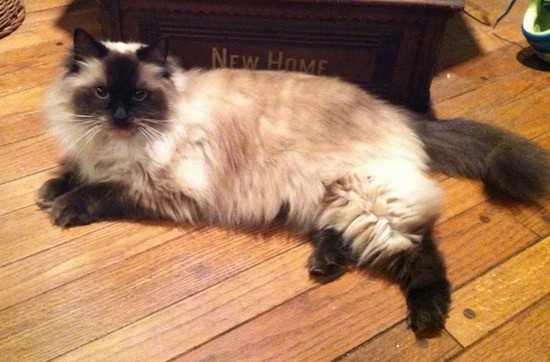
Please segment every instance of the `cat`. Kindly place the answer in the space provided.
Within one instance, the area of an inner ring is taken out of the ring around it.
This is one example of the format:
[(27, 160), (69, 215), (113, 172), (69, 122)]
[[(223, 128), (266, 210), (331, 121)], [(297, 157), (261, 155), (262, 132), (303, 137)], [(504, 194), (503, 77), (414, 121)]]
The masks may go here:
[(291, 228), (310, 235), (315, 247), (307, 263), (311, 276), (324, 283), (337, 278), (353, 265), (374, 271), (399, 283), (406, 297), (409, 327), (419, 336), (436, 334), (443, 328), (450, 302), (450, 289), (443, 260), (432, 237), (433, 225), (440, 211), (442, 192), (428, 176), (430, 170), (484, 181), (489, 192), (503, 194), (527, 202), (547, 195), (550, 175), (547, 152), (527, 140), (491, 126), (460, 119), (439, 121), (411, 112), (377, 98), (358, 87), (338, 79), (291, 72), (220, 69), (216, 70), (182, 69), (168, 53), (168, 39), (147, 44), (98, 41), (82, 29), (74, 31), (74, 44), (61, 76), (51, 86), (44, 109), (52, 133), (66, 150), (67, 160), (59, 177), (47, 181), (39, 191), (38, 204), (48, 211), (53, 223), (65, 228), (104, 220), (127, 219), (164, 219), (187, 223), (204, 223), (248, 227), (266, 225), (282, 217)]

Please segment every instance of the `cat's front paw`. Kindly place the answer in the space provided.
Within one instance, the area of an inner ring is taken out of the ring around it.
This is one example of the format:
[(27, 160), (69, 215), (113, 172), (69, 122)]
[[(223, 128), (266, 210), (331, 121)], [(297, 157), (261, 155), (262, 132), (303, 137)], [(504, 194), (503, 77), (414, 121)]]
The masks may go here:
[(425, 288), (412, 290), (407, 294), (407, 302), (409, 310), (408, 322), (409, 326), (413, 331), (417, 337), (421, 338), (437, 336), (444, 327), (450, 302), (449, 287), (448, 283), (445, 281)]
[(64, 228), (68, 228), (70, 227), (89, 224), (95, 221), (90, 205), (88, 205), (70, 193), (59, 197), (54, 201), (49, 209), (50, 216), (53, 223)]
[(38, 195), (37, 203), (41, 209), (47, 209), (51, 208), (55, 200), (62, 195), (68, 191), (69, 187), (68, 187), (66, 179), (62, 178), (54, 178), (45, 182), (39, 190)]

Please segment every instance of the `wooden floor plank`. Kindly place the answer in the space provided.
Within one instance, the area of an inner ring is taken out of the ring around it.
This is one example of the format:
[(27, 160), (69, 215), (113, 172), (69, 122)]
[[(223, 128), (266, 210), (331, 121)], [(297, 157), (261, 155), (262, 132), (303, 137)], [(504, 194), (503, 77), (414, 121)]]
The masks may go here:
[[(431, 88), (432, 95), (431, 100), (432, 104), (436, 104), (444, 100), (466, 93), (486, 84), (493, 83), (498, 81), (505, 76), (523, 71), (525, 66), (518, 62), (504, 62), (500, 59), (515, 57), (518, 52), (518, 47), (514, 44), (509, 44), (496, 51), (480, 55), (476, 58), (476, 62), (464, 62), (442, 70), (435, 76), (433, 84)], [(453, 56), (452, 51), (458, 44), (449, 44), (447, 49), (442, 50), (451, 53), (449, 57)], [(528, 42), (524, 41), (522, 44), (526, 46)], [(445, 59), (440, 59), (441, 63)]]
[[(548, 272), (550, 265), (550, 236), (506, 262), (453, 293), (453, 303), (445, 329), (463, 346), (469, 346), (479, 339), (540, 299), (550, 293), (550, 276)], [(496, 294), (500, 298), (493, 298)]]
[(550, 82), (550, 73), (546, 72), (541, 74), (533, 70), (524, 70), (524, 71), (514, 74), (498, 82), (488, 84), (456, 97), (448, 99), (433, 105), (433, 109), (437, 117), (445, 119), (455, 117), (477, 118), (499, 107), (501, 107), (509, 103), (509, 99), (519, 100), (531, 95), (547, 89)]
[(48, 135), (39, 135), (22, 141), (0, 146), (0, 164), (2, 164), (3, 169), (0, 175), (0, 184), (15, 180), (26, 176), (50, 169), (57, 166), (61, 157), (61, 152), (56, 141)]
[[(155, 247), (184, 234), (186, 230), (169, 223), (141, 227), (135, 223), (106, 224), (103, 228), (76, 238), (46, 250), (32, 257), (17, 261), (0, 268), (0, 310), (4, 309), (85, 276), (113, 264), (121, 262), (147, 250)], [(138, 227), (140, 232), (135, 232)]]
[[(465, 20), (469, 29), (475, 34), (482, 34), (486, 33), (497, 34), (503, 36), (507, 35), (508, 28), (515, 28), (514, 36), (518, 38), (522, 37), (522, 33), (517, 31), (517, 24), (522, 22), (525, 10), (531, 1), (527, 0), (518, 0), (511, 10), (499, 23), (497, 27), (494, 26), (498, 18), (504, 13), (509, 4), (501, 1), (470, 0), (465, 5), (465, 9), (470, 15)], [(513, 41), (511, 38), (507, 40)]]
[(487, 200), (487, 196), (483, 192), (483, 186), (481, 182), (472, 180), (455, 178), (446, 178), (438, 183), (444, 192), (442, 210), (439, 218), (436, 223), (439, 224)]
[[(493, 125), (523, 136), (529, 139), (540, 137), (546, 134), (549, 130), (550, 108), (547, 104), (550, 97), (550, 78), (547, 87), (520, 99), (505, 104), (495, 108), (490, 112), (477, 116), (475, 120)], [(537, 110), (534, 112), (529, 110)]]
[(449, 279), (455, 288), (483, 273), (493, 266), (506, 259), (528, 246), (539, 240), (539, 236), (515, 221), (513, 217), (499, 206), (495, 206), (488, 203), (483, 203), (436, 226), (435, 231), (435, 236), (441, 251), (446, 260)]
[[(25, 21), (22, 26), (10, 35), (9, 41), (2, 41), (2, 51), (11, 51), (36, 46), (44, 42), (44, 39), (52, 39), (56, 42), (66, 42), (70, 35), (66, 30), (56, 26), (59, 19), (59, 11), (64, 8), (54, 9), (47, 9), (37, 12), (27, 12)], [(79, 7), (68, 16), (64, 18), (64, 26), (70, 29), (78, 27), (84, 27), (97, 34), (101, 27), (101, 21), (98, 5), (93, 2), (89, 2), (88, 6)], [(69, 1), (63, 1), (59, 3), (69, 4)]]
[[(71, 2), (67, 0), (42, 0), (40, 1), (25, 1), (25, 5), (27, 12), (32, 13), (38, 13), (41, 11), (58, 8), (59, 7), (64, 7)], [(78, 0), (82, 3), (83, 1)]]
[(550, 358), (549, 348), (547, 342), (550, 338), (550, 298), (546, 297), (540, 302), (520, 314), (502, 327), (496, 330), (485, 339), (468, 349), (453, 360), (458, 362), (479, 361), (485, 361), (490, 362), (495, 361), (548, 361)]
[[(288, 360), (295, 359), (315, 360), (335, 358), (377, 334), (379, 330), (391, 327), (405, 316), (404, 300), (395, 286), (389, 286), (378, 280), (361, 281), (355, 279), (365, 275), (359, 275), (346, 277), (330, 284), (307, 292), (245, 324), (182, 356), (180, 360), (189, 361), (205, 358), (225, 360), (268, 359)], [(515, 253), (536, 240), (536, 235), (514, 221), (512, 217), (501, 210), (490, 205), (482, 204), (442, 223), (436, 228), (441, 249), (446, 258), (449, 278), (455, 286), (461, 285), (500, 262), (504, 258)], [(490, 223), (478, 220), (481, 215), (490, 219)], [(312, 329), (316, 333), (306, 333)], [(497, 247), (500, 253), (494, 252)]]
[(406, 362), (413, 361), (434, 362), (441, 361), (461, 351), (462, 347), (447, 334), (444, 331), (440, 337), (431, 339), (417, 339), (407, 326), (406, 322), (402, 322), (381, 335), (368, 342), (359, 348), (341, 358), (338, 362), (362, 362), (367, 361), (388, 362), (401, 361)]
[(38, 209), (38, 206), (34, 205), (3, 215), (0, 219), (0, 233), (2, 236), (2, 253), (0, 253), (0, 267), (39, 253), (43, 251), (64, 243), (75, 238), (89, 233), (104, 227), (107, 223), (101, 223), (65, 230), (53, 226), (47, 213)]
[(3, 97), (37, 87), (45, 88), (60, 71), (60, 67), (62, 59), (61, 51), (58, 56), (53, 58), (50, 62), (45, 62), (37, 64), (33, 64), (33, 68), (24, 68), (4, 74), (0, 78), (0, 96)]
[(375, 335), (376, 331), (389, 328), (405, 315), (405, 309), (398, 287), (390, 286), (380, 280), (367, 280), (359, 273), (345, 275), (337, 281), (305, 293), (214, 340), (176, 359), (178, 361), (217, 360), (305, 360), (309, 361), (330, 360), (341, 355), (361, 342)]
[(35, 111), (41, 108), (45, 94), (45, 86), (33, 87), (5, 95), (0, 98), (0, 109), (2, 109), (4, 114), (9, 115), (19, 115)]
[(4, 145), (21, 141), (38, 136), (46, 134), (46, 123), (43, 117), (43, 113), (40, 111), (31, 111), (29, 112), (15, 114), (11, 114), (5, 117), (0, 118), (0, 147)]
[[(6, 338), (0, 339), (0, 355), (13, 359), (47, 360), (63, 354), (130, 324), (239, 273), (297, 246), (301, 241), (290, 234), (272, 231), (243, 233), (211, 227), (199, 229), (192, 228), (183, 236), (115, 264), (106, 267), (96, 272), (47, 292), (36, 297), (0, 311), (0, 325)], [(209, 240), (225, 240), (225, 242), (213, 243)]]
[(550, 199), (539, 200), (538, 204), (526, 205), (517, 205), (509, 209), (510, 214), (521, 223), (542, 237), (550, 235)]
[[(3, 57), (0, 58), (0, 76), (4, 77), (5, 75), (31, 68), (36, 64), (40, 65), (51, 64), (66, 57), (70, 38), (68, 35), (61, 39), (51, 40), (45, 37), (44, 41), (38, 44), (8, 51), (4, 50), (2, 51)], [(2, 89), (2, 92), (6, 92), (10, 90)]]
[(38, 189), (43, 183), (57, 174), (58, 167), (24, 177), (11, 182), (0, 184), (0, 215), (21, 209), (35, 204), (38, 197)]
[(287, 252), (252, 268), (234, 277), (181, 301), (130, 325), (72, 351), (59, 359), (63, 361), (77, 361), (109, 359), (139, 361), (166, 360), (188, 351), (194, 347), (207, 342), (218, 335), (314, 287), (315, 283), (310, 280), (304, 266), (304, 262), (311, 251), (310, 245), (303, 244)]

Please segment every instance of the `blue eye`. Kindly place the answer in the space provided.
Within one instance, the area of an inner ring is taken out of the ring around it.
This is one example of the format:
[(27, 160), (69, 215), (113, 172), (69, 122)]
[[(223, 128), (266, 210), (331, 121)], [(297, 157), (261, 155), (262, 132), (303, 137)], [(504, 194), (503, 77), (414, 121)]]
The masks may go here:
[(94, 92), (94, 93), (96, 97), (97, 98), (101, 100), (105, 100), (109, 98), (109, 92), (106, 87), (101, 86), (97, 86)]
[(149, 93), (148, 91), (139, 89), (133, 93), (132, 98), (136, 101), (140, 102), (145, 100), (147, 97)]

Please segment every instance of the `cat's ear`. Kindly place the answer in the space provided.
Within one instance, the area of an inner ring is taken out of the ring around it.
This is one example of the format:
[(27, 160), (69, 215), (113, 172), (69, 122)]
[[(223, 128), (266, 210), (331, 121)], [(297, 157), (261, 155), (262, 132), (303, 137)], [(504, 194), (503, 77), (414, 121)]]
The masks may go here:
[(74, 42), (73, 53), (75, 60), (83, 60), (87, 58), (102, 58), (106, 56), (109, 52), (107, 48), (101, 43), (97, 41), (88, 33), (85, 30), (77, 28), (74, 32)]
[(161, 66), (165, 66), (167, 61), (168, 53), (169, 42), (167, 37), (163, 37), (151, 44), (143, 47), (137, 50), (136, 54), (139, 60), (145, 62), (157, 64)]

